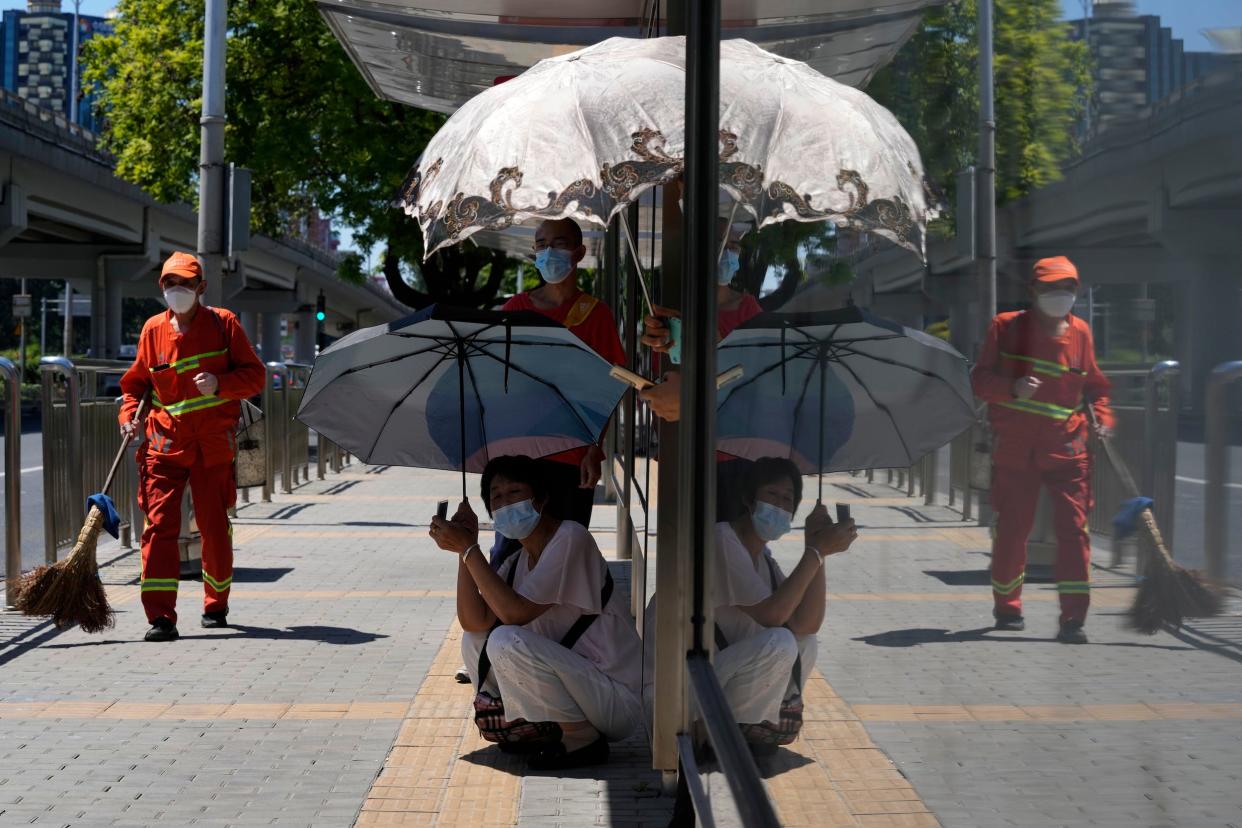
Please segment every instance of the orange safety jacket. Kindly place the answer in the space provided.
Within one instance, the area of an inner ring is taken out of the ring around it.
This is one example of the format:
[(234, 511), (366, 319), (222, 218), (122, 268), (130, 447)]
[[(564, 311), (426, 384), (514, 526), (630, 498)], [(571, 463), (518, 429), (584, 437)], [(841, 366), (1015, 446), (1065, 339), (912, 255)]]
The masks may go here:
[[(149, 451), (170, 454), (197, 447), (201, 450), (204, 466), (231, 462), (235, 451), (235, 430), (240, 414), (240, 400), (259, 394), (264, 385), (265, 371), (236, 316), (227, 310), (200, 305), (186, 332), (177, 332), (172, 323), (172, 311), (165, 311), (149, 319), (143, 326), (134, 363), (120, 380), (124, 398), (119, 417), (121, 423), (131, 421), (146, 390), (152, 389), (152, 408), (145, 425)], [(214, 395), (202, 395), (192, 378), (201, 372), (215, 374), (219, 387)]]
[[(1088, 427), (1083, 405), (1092, 404), (1100, 424), (1112, 427), (1113, 416), (1107, 400), (1111, 384), (1096, 364), (1092, 334), (1085, 321), (1071, 314), (1066, 331), (1060, 338), (1048, 334), (1028, 311), (1001, 313), (994, 318), (970, 378), (975, 395), (988, 403), (989, 418), (996, 440), (992, 461), (999, 466), (1025, 467), (1044, 459), (1086, 459)], [(1038, 378), (1042, 383), (1030, 400), (1017, 399), (1012, 391), (1016, 379), (1029, 375)]]

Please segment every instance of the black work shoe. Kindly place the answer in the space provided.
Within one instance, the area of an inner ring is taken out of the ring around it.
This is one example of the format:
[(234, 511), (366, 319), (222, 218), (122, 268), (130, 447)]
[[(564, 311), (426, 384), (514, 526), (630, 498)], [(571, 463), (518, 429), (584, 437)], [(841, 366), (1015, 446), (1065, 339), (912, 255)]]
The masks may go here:
[(217, 612), (203, 613), (201, 620), (201, 626), (204, 628), (220, 628), (228, 626), (227, 619), (228, 612), (226, 610)]
[(1020, 614), (995, 614), (995, 620), (994, 629), (1002, 631), (1021, 631), (1025, 629), (1024, 617)]
[(1072, 644), (1084, 644), (1088, 643), (1088, 638), (1083, 628), (1083, 622), (1076, 620), (1062, 622), (1056, 640), (1061, 643)]
[(528, 764), (531, 769), (542, 771), (570, 769), (605, 763), (609, 757), (609, 744), (602, 734), (598, 739), (586, 746), (573, 751), (567, 751), (563, 743), (558, 742), (529, 757)]
[(177, 640), (179, 636), (178, 630), (173, 622), (167, 618), (160, 617), (156, 619), (145, 635), (144, 640), (150, 642), (164, 642)]

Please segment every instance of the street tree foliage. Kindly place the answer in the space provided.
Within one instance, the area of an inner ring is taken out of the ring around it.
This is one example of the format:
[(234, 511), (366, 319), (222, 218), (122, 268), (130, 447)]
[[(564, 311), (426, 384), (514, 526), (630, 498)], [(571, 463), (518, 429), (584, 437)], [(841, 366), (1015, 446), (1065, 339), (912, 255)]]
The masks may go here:
[[(366, 248), (377, 242), (385, 246), (384, 273), (399, 273), (402, 261), (424, 291), (397, 277), (399, 300), (418, 305), (441, 300), (488, 305), (500, 283), (489, 272), (507, 268), (510, 262), (474, 247), (422, 264), (422, 236), (414, 222), (390, 204), (415, 158), (444, 120), (442, 115), (380, 100), (372, 92), (310, 2), (303, 0), (234, 0), (228, 4), (226, 151), (229, 160), (254, 170), (252, 229), (279, 238), (294, 219), (315, 207), (357, 229), (355, 237)], [(118, 0), (113, 35), (92, 38), (85, 44), (84, 82), (95, 90), (106, 123), (103, 144), (115, 156), (117, 174), (165, 202), (196, 203), (203, 43), (203, 5), (181, 0)], [(340, 275), (355, 282), (366, 277), (356, 259), (346, 259)]]
[[(1061, 10), (1059, 0), (995, 0), (995, 92), (998, 201), (1004, 203), (1059, 179), (1061, 166), (1078, 152), (1078, 125), (1091, 90), (1090, 59), (1086, 44), (1071, 39), (1069, 25), (1059, 21)], [(892, 111), (918, 144), (929, 177), (946, 195), (951, 206), (956, 173), (975, 163), (977, 154), (979, 99), (978, 88), (977, 0), (962, 0), (930, 11), (914, 36), (869, 85), (867, 92)]]

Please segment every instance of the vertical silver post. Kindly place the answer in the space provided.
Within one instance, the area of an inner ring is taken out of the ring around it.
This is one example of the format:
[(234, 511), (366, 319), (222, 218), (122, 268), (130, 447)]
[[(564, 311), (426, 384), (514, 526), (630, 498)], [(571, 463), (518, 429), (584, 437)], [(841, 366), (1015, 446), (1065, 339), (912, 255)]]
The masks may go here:
[(64, 357), (71, 358), (73, 343), (73, 320), (72, 311), (73, 289), (70, 280), (66, 277), (64, 291), (64, 321), (62, 335), (62, 352)]
[(1228, 385), (1242, 378), (1242, 360), (1220, 364), (1214, 368), (1209, 376), (1205, 397), (1205, 512), (1205, 526), (1204, 537), (1206, 565), (1209, 577), (1216, 582), (1224, 582), (1226, 575), (1226, 551), (1228, 543), (1228, 508), (1229, 448), (1227, 439), (1228, 421), (1226, 401)]
[(225, 107), (225, 57), (227, 30), (227, 0), (206, 0), (200, 143), (199, 207), (197, 242), (197, 255), (203, 267), (207, 285), (204, 300), (207, 305), (220, 305), (223, 299), (222, 281), (224, 270), (225, 168), (224, 157)]
[(3, 376), (5, 388), (5, 512), (6, 606), (12, 607), (16, 599), (16, 589), (21, 573), (21, 519), (20, 500), (21, 480), (20, 476), (21, 452), (21, 383), (18, 368), (8, 359), (0, 358), (0, 372)]

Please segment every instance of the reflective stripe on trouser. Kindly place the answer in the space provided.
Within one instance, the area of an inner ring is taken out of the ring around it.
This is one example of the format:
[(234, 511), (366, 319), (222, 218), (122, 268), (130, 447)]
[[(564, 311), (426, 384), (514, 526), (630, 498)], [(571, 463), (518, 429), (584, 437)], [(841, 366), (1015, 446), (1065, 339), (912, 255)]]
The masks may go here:
[(1091, 502), (1089, 466), (1085, 458), (1046, 464), (1048, 468), (1013, 468), (994, 466), (992, 478), (992, 505), (996, 521), (992, 552), (991, 575), (996, 612), (1000, 614), (1021, 614), (1021, 598), (1027, 555), (1027, 541), (1033, 526), (1040, 489), (1047, 489), (1051, 503), (1057, 547), (1055, 574), (1058, 585), (1062, 620), (1085, 620), (1089, 604), (1090, 542), (1086, 524)]
[(642, 710), (637, 694), (600, 671), (595, 664), (555, 642), (519, 626), (505, 625), (492, 630), (490, 639), (483, 633), (462, 633), (462, 654), (473, 683), (477, 686), (478, 657), (485, 640), (492, 669), (482, 689), (503, 699), (506, 720), (569, 722), (588, 721), (611, 741), (623, 740), (642, 723)]
[(787, 628), (768, 628), (755, 635), (729, 645), (716, 653), (713, 663), (717, 677), (738, 723), (778, 722), (781, 703), (802, 693), (802, 685), (795, 684), (792, 672), (795, 661), (801, 659), (800, 678), (803, 686), (814, 666), (817, 656), (817, 640), (815, 635), (795, 636)]
[(201, 534), (204, 578), (204, 612), (226, 611), (232, 576), (231, 526), (226, 512), (235, 500), (232, 463), (202, 466), (200, 451), (190, 450), (170, 455), (148, 452), (144, 443), (138, 454), (139, 480), (139, 501), (148, 521), (142, 536), (142, 601), (149, 623), (162, 616), (176, 622), (177, 581), (180, 571), (181, 505), (186, 485), (190, 486), (196, 523)]

